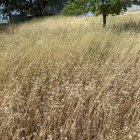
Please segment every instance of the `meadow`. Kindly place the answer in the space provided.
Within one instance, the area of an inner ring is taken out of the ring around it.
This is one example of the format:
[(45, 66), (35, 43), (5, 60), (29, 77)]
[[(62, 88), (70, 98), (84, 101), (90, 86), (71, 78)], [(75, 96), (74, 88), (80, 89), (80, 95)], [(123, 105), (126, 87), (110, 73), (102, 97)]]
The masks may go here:
[(37, 19), (18, 25), (12, 25), (0, 28), (0, 140), (140, 140), (140, 18), (139, 13), (135, 13), (116, 16), (108, 16), (108, 24), (106, 28), (102, 28), (102, 17), (51, 17), (43, 19)]

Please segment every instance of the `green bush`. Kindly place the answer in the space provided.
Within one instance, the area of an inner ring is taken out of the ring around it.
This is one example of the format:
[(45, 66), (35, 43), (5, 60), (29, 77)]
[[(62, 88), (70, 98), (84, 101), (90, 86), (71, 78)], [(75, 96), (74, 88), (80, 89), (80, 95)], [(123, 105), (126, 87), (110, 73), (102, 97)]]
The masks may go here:
[(68, 2), (65, 8), (63, 9), (62, 14), (67, 15), (78, 15), (89, 11), (89, 7), (87, 7), (87, 0), (75, 0), (74, 2), (68, 1)]

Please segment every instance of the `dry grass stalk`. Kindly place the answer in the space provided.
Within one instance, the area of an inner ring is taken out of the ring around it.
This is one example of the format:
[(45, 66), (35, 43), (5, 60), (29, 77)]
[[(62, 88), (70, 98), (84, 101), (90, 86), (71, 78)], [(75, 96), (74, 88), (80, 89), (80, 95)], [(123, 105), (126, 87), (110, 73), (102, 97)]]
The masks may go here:
[(101, 19), (96, 17), (92, 18), (82, 17), (58, 17), (45, 19), (41, 21), (32, 21), (19, 26), (14, 32), (10, 30), (4, 35), (0, 36), (0, 123), (0, 139), (5, 140), (90, 140), (140, 140), (140, 75), (139, 77), (140, 70), (140, 18), (138, 14), (128, 15), (113, 17), (109, 17), (109, 25), (106, 29), (102, 29), (101, 24)]

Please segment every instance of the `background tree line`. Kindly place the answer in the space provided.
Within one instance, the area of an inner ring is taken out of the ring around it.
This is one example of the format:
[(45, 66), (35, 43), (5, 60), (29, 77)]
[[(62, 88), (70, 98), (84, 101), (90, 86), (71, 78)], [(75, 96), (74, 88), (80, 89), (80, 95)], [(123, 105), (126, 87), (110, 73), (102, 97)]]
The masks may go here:
[(0, 5), (3, 5), (3, 7), (2, 11), (10, 16), (11, 12), (14, 11), (15, 11), (21, 15), (30, 15), (34, 17), (40, 17), (46, 15), (47, 15), (46, 7), (50, 6), (61, 7), (61, 9), (66, 4), (62, 12), (65, 15), (77, 15), (90, 11), (94, 12), (95, 16), (96, 15), (102, 14), (103, 18), (103, 26), (106, 26), (106, 21), (107, 17), (109, 14), (113, 14), (117, 15), (121, 13), (122, 11), (126, 11), (127, 9), (127, 5), (131, 3), (131, 0), (1, 0), (0, 3)]
[(16, 11), (17, 12), (21, 14), (19, 15), (31, 15), (35, 17), (44, 16), (46, 13), (45, 8), (46, 6), (50, 6), (61, 7), (62, 5), (60, 1), (61, 0), (2, 0), (0, 1), (0, 5), (2, 5), (3, 6), (2, 11), (4, 13), (6, 13), (10, 15), (12, 11)]

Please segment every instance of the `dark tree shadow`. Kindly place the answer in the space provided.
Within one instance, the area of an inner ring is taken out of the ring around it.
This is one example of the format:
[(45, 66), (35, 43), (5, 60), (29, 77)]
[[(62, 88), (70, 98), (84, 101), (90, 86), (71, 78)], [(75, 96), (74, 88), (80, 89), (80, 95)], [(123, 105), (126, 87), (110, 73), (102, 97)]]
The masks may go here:
[(19, 25), (20, 24), (0, 24), (0, 35), (4, 33), (7, 34), (13, 34), (15, 30)]

